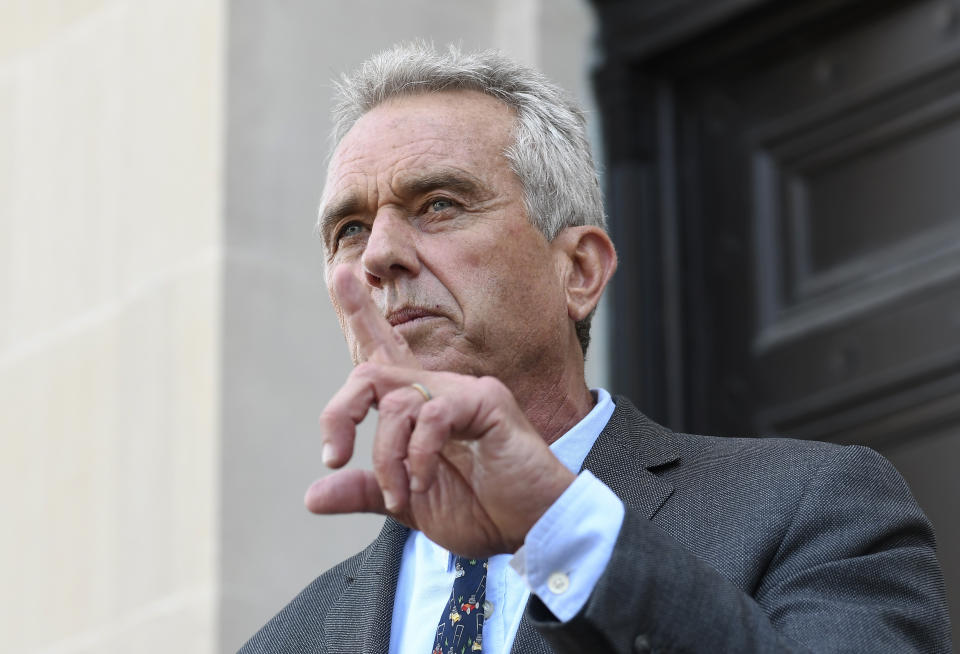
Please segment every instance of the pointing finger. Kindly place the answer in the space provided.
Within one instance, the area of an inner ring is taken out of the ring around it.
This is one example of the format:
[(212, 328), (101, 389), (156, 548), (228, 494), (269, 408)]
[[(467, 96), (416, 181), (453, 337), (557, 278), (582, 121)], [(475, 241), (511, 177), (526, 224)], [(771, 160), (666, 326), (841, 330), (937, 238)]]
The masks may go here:
[(364, 288), (362, 283), (348, 268), (342, 267), (334, 271), (332, 281), (333, 291), (344, 313), (345, 320), (356, 341), (356, 345), (360, 359), (389, 364), (410, 366), (420, 368), (419, 364), (403, 337), (393, 329)]

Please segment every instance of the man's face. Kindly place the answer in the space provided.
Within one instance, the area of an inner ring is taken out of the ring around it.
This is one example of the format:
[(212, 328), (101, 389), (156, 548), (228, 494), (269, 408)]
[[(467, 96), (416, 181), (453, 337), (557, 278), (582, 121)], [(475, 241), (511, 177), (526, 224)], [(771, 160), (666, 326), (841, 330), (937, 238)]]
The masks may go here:
[[(394, 99), (364, 114), (340, 143), (332, 160), (321, 208), (321, 231), (325, 246), (327, 280), (337, 267), (347, 266), (365, 283), (378, 308), (408, 343), (424, 368), (478, 375), (492, 374), (507, 382), (516, 375), (533, 375), (568, 355), (571, 334), (558, 252), (527, 219), (522, 186), (503, 154), (512, 141), (513, 110), (492, 97), (471, 90), (424, 94)], [(356, 363), (360, 357), (335, 295), (330, 293)]]

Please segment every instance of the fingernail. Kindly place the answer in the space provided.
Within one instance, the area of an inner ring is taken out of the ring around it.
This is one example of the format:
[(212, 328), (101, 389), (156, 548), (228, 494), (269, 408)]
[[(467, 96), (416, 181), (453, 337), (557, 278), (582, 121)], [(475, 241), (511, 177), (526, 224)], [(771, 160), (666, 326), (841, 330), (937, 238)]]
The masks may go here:
[(329, 443), (325, 443), (322, 450), (322, 458), (325, 465), (330, 466), (334, 458), (334, 451), (332, 445)]
[(419, 477), (413, 474), (410, 478), (410, 485), (411, 491), (416, 492), (420, 492), (423, 490), (422, 483)]
[(383, 494), (384, 500), (387, 510), (391, 511), (395, 510), (397, 506), (396, 499), (393, 493), (389, 491), (384, 491)]

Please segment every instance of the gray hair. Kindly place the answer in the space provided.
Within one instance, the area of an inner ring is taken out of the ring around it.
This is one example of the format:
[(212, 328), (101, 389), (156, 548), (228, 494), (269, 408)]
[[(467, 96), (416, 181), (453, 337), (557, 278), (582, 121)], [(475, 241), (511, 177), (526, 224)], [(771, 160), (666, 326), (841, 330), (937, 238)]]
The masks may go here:
[[(529, 220), (550, 241), (568, 226), (594, 225), (606, 230), (606, 221), (596, 169), (586, 134), (584, 113), (566, 93), (536, 70), (520, 64), (494, 50), (466, 53), (451, 44), (445, 53), (422, 41), (399, 45), (373, 56), (352, 73), (343, 75), (336, 87), (332, 150), (336, 147), (353, 125), (368, 111), (394, 97), (417, 94), (458, 90), (478, 91), (498, 99), (515, 110), (514, 142), (503, 152), (524, 189), (525, 205)], [(591, 314), (575, 325), (584, 355), (588, 345)]]

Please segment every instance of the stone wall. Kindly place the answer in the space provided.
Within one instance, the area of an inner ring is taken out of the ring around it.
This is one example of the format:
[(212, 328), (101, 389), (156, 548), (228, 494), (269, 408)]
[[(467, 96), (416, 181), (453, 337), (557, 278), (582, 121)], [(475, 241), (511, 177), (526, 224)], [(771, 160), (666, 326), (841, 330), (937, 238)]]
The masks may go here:
[[(396, 0), (270, 0), (25, 0), (0, 3), (0, 387), (3, 448), (0, 466), (6, 537), (0, 541), (1, 625), (6, 650), (25, 653), (160, 652), (231, 652), (318, 573), (366, 544), (382, 520), (367, 515), (317, 519), (302, 508), (302, 493), (322, 469), (316, 416), (351, 368), (325, 292), (319, 241), (311, 234), (324, 174), (332, 77), (397, 41), (418, 37), (476, 47), (498, 47), (538, 67), (586, 102), (589, 98), (587, 75), (593, 18), (582, 0)], [(593, 382), (606, 378), (602, 313), (589, 370)], [(360, 439), (357, 465), (368, 463), (369, 428)]]
[(0, 626), (6, 652), (209, 652), (215, 647), (219, 417), (220, 284), (222, 241), (222, 86), (224, 11), (218, 2), (28, 1), (0, 3), (0, 385), (3, 455), (0, 460), (4, 526), (0, 547), (3, 592)]

